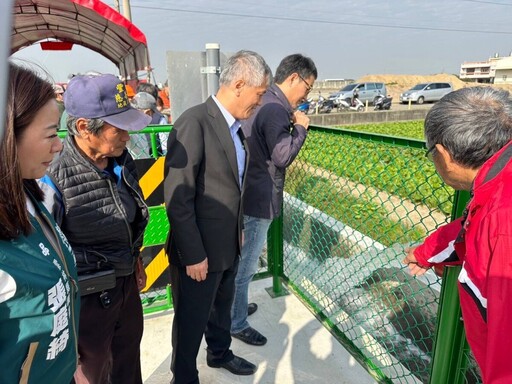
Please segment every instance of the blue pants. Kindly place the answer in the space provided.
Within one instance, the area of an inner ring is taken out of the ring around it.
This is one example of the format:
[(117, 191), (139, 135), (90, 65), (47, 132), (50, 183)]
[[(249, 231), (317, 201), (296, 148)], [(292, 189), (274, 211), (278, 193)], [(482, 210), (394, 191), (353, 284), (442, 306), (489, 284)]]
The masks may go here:
[(233, 304), (231, 311), (231, 333), (238, 333), (249, 327), (247, 319), (248, 295), (248, 286), (257, 270), (258, 260), (266, 240), (268, 229), (272, 221), (271, 219), (258, 218), (244, 215), (244, 239), (238, 271), (235, 280), (235, 292)]

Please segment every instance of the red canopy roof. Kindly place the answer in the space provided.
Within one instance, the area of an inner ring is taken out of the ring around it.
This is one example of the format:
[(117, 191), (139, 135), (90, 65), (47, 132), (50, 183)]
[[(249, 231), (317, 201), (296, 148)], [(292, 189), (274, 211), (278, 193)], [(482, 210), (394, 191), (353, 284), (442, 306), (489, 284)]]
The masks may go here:
[(52, 39), (81, 45), (101, 54), (118, 66), (121, 75), (125, 77), (135, 75), (137, 70), (143, 70), (149, 68), (149, 58), (145, 35), (127, 19), (112, 8), (98, 0), (15, 0), (13, 13), (14, 17), (11, 46), (11, 54), (23, 48), (43, 40)]

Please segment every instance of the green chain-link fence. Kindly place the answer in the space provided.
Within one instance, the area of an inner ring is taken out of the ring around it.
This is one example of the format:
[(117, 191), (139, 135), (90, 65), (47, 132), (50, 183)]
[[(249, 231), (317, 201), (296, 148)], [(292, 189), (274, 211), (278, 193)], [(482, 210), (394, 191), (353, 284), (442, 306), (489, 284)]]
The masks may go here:
[(172, 126), (170, 125), (151, 125), (140, 131), (130, 134), (130, 140), (127, 145), (128, 150), (134, 159), (157, 158), (166, 154), (167, 150), (167, 140), (169, 132)]
[[(454, 191), (445, 185), (438, 176), (432, 163), (425, 156), (424, 141), (319, 127), (312, 127), (304, 146), (295, 162), (288, 168), (282, 218), (283, 262), (276, 269), (288, 284), (351, 352), (381, 382), (406, 383), (429, 383), (441, 285), (441, 281), (432, 271), (421, 277), (412, 277), (401, 263), (407, 248), (418, 243), (440, 225), (450, 220), (454, 199)], [(469, 383), (478, 382), (478, 372), (474, 368), (460, 374)], [(269, 259), (275, 259), (275, 238), (269, 237)]]

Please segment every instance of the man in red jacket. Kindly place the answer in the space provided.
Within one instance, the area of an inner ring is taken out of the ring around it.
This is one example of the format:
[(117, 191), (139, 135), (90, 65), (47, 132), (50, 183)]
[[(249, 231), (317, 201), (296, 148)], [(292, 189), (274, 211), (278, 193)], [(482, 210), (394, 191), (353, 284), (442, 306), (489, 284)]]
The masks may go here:
[(463, 217), (438, 229), (419, 246), (409, 250), (404, 260), (413, 274), (420, 275), (434, 265), (462, 264), (462, 269), (458, 281), (463, 319), (468, 341), (482, 374), (484, 384), (512, 383), (512, 367), (508, 353), (509, 347), (512, 343), (512, 144), (512, 103), (508, 92), (485, 87), (473, 87), (460, 89), (445, 96), (429, 112), (425, 121), (425, 136), (428, 149), (427, 153), (432, 159), (438, 173), (447, 184), (458, 190), (471, 190), (471, 197)]

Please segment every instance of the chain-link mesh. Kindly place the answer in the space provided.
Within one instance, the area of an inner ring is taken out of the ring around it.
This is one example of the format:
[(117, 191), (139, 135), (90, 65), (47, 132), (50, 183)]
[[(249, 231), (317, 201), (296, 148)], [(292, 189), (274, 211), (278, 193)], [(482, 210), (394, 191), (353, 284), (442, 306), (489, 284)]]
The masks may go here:
[(462, 379), (461, 382), (468, 384), (482, 384), (481, 374), (479, 368), (469, 347), (466, 341), (462, 354), (463, 358), (461, 360), (463, 364), (460, 370), (459, 374)]
[(132, 133), (130, 136), (130, 140), (127, 144), (127, 148), (134, 159), (155, 158), (166, 155), (167, 149), (167, 140), (171, 125), (153, 125), (147, 127), (143, 130), (136, 133)]
[(438, 277), (432, 272), (417, 278), (411, 276), (401, 262), (405, 255), (405, 248), (421, 241), (438, 226), (449, 221), (452, 207), (453, 191), (440, 180), (433, 165), (425, 156), (424, 143), (420, 141), (327, 129), (310, 130), (306, 142), (297, 159), (288, 169), (283, 211), (284, 276), (368, 359), (375, 368), (374, 374), (397, 383), (428, 383), (435, 329), (440, 285)]

